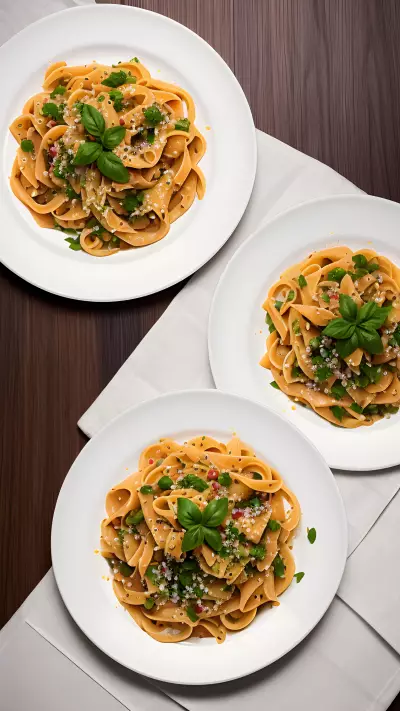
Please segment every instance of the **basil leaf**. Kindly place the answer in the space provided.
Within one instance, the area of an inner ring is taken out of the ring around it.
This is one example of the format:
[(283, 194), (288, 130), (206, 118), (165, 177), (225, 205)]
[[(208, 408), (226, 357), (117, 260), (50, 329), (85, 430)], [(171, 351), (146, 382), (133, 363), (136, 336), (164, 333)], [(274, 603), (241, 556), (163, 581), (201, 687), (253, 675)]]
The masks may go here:
[(82, 111), (82, 122), (84, 126), (88, 133), (96, 137), (101, 137), (105, 129), (105, 123), (104, 119), (102, 115), (97, 109), (92, 106), (88, 104), (84, 104)]
[(112, 149), (119, 145), (125, 137), (126, 129), (124, 126), (117, 126), (106, 129), (103, 135), (102, 140), (103, 146), (108, 149)]
[(324, 293), (321, 293), (321, 298), (325, 303), (329, 304), (330, 302), (330, 298), (326, 292), (322, 292)]
[(158, 484), (159, 488), (163, 490), (169, 490), (173, 484), (173, 480), (168, 476), (164, 476), (159, 479)]
[(274, 306), (279, 312), (284, 302), (280, 300), (276, 300)]
[(343, 318), (351, 322), (355, 322), (357, 315), (357, 306), (354, 300), (349, 296), (344, 294), (340, 294), (339, 301), (339, 311)]
[(302, 288), (306, 286), (307, 286), (307, 281), (303, 275), (301, 274), (300, 274), (297, 281), (298, 281), (298, 285)]
[(353, 334), (349, 339), (345, 340), (337, 340), (335, 347), (337, 352), (339, 353), (340, 357), (344, 359), (354, 352), (357, 348), (359, 344), (358, 333), (358, 329), (356, 329)]
[(202, 515), (203, 525), (211, 527), (216, 527), (222, 523), (227, 514), (228, 510), (228, 499), (229, 498), (225, 497), (220, 499), (215, 499), (208, 504), (204, 510)]
[(182, 542), (182, 551), (185, 552), (192, 550), (203, 544), (204, 538), (204, 530), (202, 525), (198, 524), (189, 528), (185, 533)]
[(177, 513), (178, 511), (178, 521), (183, 527), (187, 529), (201, 523), (202, 519), (202, 514), (199, 508), (189, 499), (181, 497), (178, 500)]
[(204, 537), (207, 543), (210, 547), (216, 551), (220, 551), (222, 547), (222, 540), (220, 532), (215, 528), (209, 528), (204, 526), (203, 529), (204, 533)]
[(126, 83), (127, 75), (126, 71), (121, 70), (117, 72), (111, 72), (109, 76), (101, 82), (101, 84), (110, 87), (115, 88)]
[(93, 162), (95, 162), (102, 152), (102, 147), (99, 143), (95, 142), (87, 142), (80, 144), (77, 153), (72, 161), (74, 165), (87, 165)]
[(361, 406), (354, 402), (350, 405), (350, 409), (359, 414), (362, 414), (363, 410)]
[(358, 324), (370, 330), (380, 328), (384, 323), (392, 308), (391, 306), (384, 307), (380, 307), (374, 302), (368, 302), (361, 307), (358, 314)]
[(344, 269), (339, 267), (336, 267), (328, 273), (327, 277), (329, 281), (335, 281), (339, 283), (340, 283), (343, 278), (347, 273), (348, 272)]
[(382, 353), (384, 349), (383, 344), (381, 338), (379, 334), (376, 330), (372, 331), (369, 330), (364, 327), (357, 327), (357, 333), (359, 346), (368, 352), (374, 354), (378, 354)]
[(363, 362), (360, 365), (360, 369), (364, 375), (368, 378), (369, 383), (376, 384), (381, 379), (382, 375), (382, 366), (373, 366)]
[(25, 152), (32, 152), (34, 149), (34, 145), (32, 140), (27, 139), (23, 139), (21, 142), (21, 149)]
[(362, 254), (352, 255), (352, 260), (357, 268), (365, 268), (367, 264), (367, 258)]
[(111, 152), (101, 152), (98, 158), (97, 166), (101, 173), (113, 181), (121, 183), (127, 183), (129, 180), (129, 171), (123, 164), (120, 158)]
[(296, 582), (299, 583), (303, 578), (305, 574), (304, 572), (299, 572), (294, 574), (294, 578), (296, 578)]
[(377, 263), (372, 262), (368, 264), (366, 268), (367, 269), (369, 273), (371, 273), (378, 270), (379, 268), (379, 264)]
[(295, 292), (292, 290), (290, 290), (286, 298), (286, 300), (287, 302), (292, 301), (295, 297)]
[(312, 544), (315, 542), (316, 538), (316, 529), (314, 528), (312, 528), (307, 531), (307, 536), (310, 543)]
[(283, 560), (279, 554), (275, 556), (273, 563), (273, 567), (275, 576), (282, 578), (285, 576), (285, 566)]
[(270, 382), (270, 386), (271, 386), (275, 389), (280, 390), (280, 388), (278, 384), (278, 383), (275, 382), (277, 381), (272, 381)]
[(190, 122), (188, 118), (184, 118), (178, 120), (175, 125), (175, 130), (178, 130), (188, 132), (190, 127)]
[(355, 324), (349, 322), (343, 318), (337, 318), (330, 321), (321, 333), (331, 338), (340, 339), (346, 339), (351, 338), (355, 330)]

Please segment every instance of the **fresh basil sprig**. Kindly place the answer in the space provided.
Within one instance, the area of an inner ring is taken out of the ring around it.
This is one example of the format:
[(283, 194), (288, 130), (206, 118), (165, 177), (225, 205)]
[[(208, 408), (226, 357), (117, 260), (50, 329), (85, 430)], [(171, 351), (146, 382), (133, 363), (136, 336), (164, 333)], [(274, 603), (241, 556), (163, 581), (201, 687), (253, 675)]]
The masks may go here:
[(186, 529), (182, 543), (182, 551), (186, 552), (200, 546), (205, 540), (212, 549), (219, 551), (222, 547), (222, 540), (221, 535), (217, 529), (227, 515), (228, 507), (228, 498), (215, 499), (208, 504), (203, 512), (189, 499), (182, 497), (178, 499), (178, 520), (182, 526)]
[(339, 311), (342, 317), (331, 320), (321, 333), (326, 336), (336, 339), (336, 349), (342, 358), (346, 358), (359, 347), (372, 354), (378, 354), (383, 352), (383, 344), (378, 330), (384, 323), (391, 309), (391, 306), (381, 307), (372, 301), (363, 304), (360, 310), (350, 296), (341, 293), (339, 301)]
[(129, 172), (119, 157), (111, 152), (113, 148), (117, 147), (125, 137), (126, 128), (122, 126), (117, 126), (106, 129), (104, 119), (101, 113), (94, 107), (88, 104), (83, 104), (81, 112), (82, 122), (87, 132), (101, 142), (94, 141), (83, 142), (79, 147), (73, 162), (76, 165), (87, 165), (96, 161), (99, 170), (104, 176), (116, 182), (125, 183), (129, 181)]

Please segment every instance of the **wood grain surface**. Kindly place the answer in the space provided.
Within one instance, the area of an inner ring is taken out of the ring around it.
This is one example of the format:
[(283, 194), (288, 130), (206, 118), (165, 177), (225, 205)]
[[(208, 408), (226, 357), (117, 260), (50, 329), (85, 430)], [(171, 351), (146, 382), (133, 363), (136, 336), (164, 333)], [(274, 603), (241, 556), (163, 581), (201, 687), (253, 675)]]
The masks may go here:
[[(126, 3), (165, 14), (191, 28), (207, 40), (224, 58), (238, 78), (248, 98), (257, 127), (331, 166), (367, 192), (400, 202), (400, 93), (398, 49), (400, 45), (400, 2), (396, 0), (137, 0)], [(8, 620), (50, 566), (50, 528), (55, 501), (66, 472), (86, 440), (76, 427), (76, 422), (165, 309), (180, 285), (155, 296), (123, 304), (99, 305), (81, 304), (47, 295), (0, 267), (0, 595), (0, 626)]]

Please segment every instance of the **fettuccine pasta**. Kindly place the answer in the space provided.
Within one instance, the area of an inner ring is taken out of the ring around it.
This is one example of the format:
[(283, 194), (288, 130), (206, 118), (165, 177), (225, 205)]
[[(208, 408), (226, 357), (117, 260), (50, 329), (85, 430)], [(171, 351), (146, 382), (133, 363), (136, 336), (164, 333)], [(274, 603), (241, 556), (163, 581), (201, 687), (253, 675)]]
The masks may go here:
[(378, 420), (396, 413), (400, 405), (400, 269), (387, 258), (368, 248), (354, 252), (346, 246), (338, 246), (312, 253), (303, 261), (287, 269), (271, 288), (263, 306), (270, 332), (267, 341), (267, 352), (259, 363), (272, 371), (274, 379), (272, 385), (281, 390), (294, 401), (310, 407), (319, 415), (334, 424), (347, 428), (371, 425)]
[(51, 64), (44, 75), (43, 90), (28, 99), (20, 115), (11, 123), (10, 130), (19, 144), (10, 179), (13, 194), (26, 206), (37, 223), (44, 228), (56, 228), (69, 233), (66, 239), (73, 250), (81, 249), (93, 256), (109, 256), (125, 249), (150, 245), (165, 237), (169, 231), (170, 225), (188, 210), (197, 196), (202, 199), (205, 192), (205, 179), (198, 165), (206, 149), (205, 139), (195, 126), (195, 106), (191, 95), (176, 84), (169, 84), (152, 77), (143, 64), (136, 58), (111, 67), (95, 62), (81, 66), (69, 66), (63, 61)]
[(182, 445), (170, 439), (163, 439), (147, 447), (140, 456), (138, 470), (108, 492), (106, 499), (106, 516), (101, 525), (101, 549), (112, 570), (115, 595), (140, 628), (159, 642), (178, 642), (192, 637), (214, 637), (218, 643), (224, 642), (227, 631), (239, 631), (250, 624), (262, 606), (279, 605), (278, 598), (289, 586), (295, 573), (292, 540), (300, 518), (299, 504), (294, 494), (286, 487), (277, 471), (256, 456), (251, 447), (235, 437), (225, 444), (207, 436), (199, 436)]

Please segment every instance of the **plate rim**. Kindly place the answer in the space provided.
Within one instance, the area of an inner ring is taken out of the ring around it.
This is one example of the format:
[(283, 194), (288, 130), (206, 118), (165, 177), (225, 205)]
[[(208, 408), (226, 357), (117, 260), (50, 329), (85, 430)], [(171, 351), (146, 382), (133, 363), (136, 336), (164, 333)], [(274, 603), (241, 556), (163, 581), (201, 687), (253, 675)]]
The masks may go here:
[[(253, 190), (256, 176), (258, 155), (256, 136), (256, 129), (250, 105), (241, 84), (232, 70), (222, 57), (205, 39), (185, 25), (165, 15), (143, 8), (126, 5), (115, 5), (110, 2), (98, 5), (94, 4), (69, 7), (41, 18), (23, 28), (0, 46), (0, 58), (7, 55), (10, 46), (19, 41), (38, 27), (44, 25), (52, 18), (63, 18), (67, 15), (86, 12), (116, 12), (142, 14), (155, 16), (168, 24), (179, 28), (200, 42), (213, 55), (214, 59), (227, 72), (236, 88), (237, 95), (241, 102), (243, 109), (247, 114), (248, 138), (252, 148), (248, 153), (248, 164), (246, 172), (249, 176), (247, 181), (246, 190), (242, 191), (246, 196), (241, 209), (232, 221), (224, 239), (211, 247), (206, 257), (196, 261), (195, 265), (188, 268), (181, 269), (178, 274), (164, 282), (156, 288), (144, 289), (134, 295), (110, 297), (106, 298), (73, 295), (62, 289), (42, 287), (36, 278), (35, 280), (24, 275), (24, 271), (19, 264), (15, 267), (10, 264), (10, 260), (2, 252), (0, 239), (0, 262), (14, 274), (36, 288), (50, 294), (76, 301), (91, 303), (117, 303), (141, 298), (158, 293), (172, 287), (193, 275), (214, 258), (231, 237), (245, 213)], [(7, 180), (4, 178), (4, 189), (7, 189)], [(0, 115), (7, 110), (2, 111), (0, 106)], [(31, 228), (24, 226), (23, 230)]]
[[(360, 191), (360, 194), (354, 193), (338, 193), (303, 201), (280, 212), (250, 234), (229, 259), (219, 279), (212, 298), (207, 327), (208, 353), (210, 367), (214, 383), (217, 389), (222, 389), (227, 392), (225, 385), (221, 385), (221, 381), (219, 369), (216, 364), (217, 359), (213, 347), (212, 331), (217, 309), (219, 294), (223, 287), (223, 283), (232, 263), (238, 258), (250, 242), (257, 239), (260, 233), (268, 229), (287, 216), (305, 207), (333, 202), (340, 200), (384, 204), (399, 211), (400, 219), (400, 203), (388, 199), (366, 194)], [(379, 468), (362, 466), (350, 466), (342, 464), (330, 463), (323, 457), (329, 468), (342, 471), (360, 472), (384, 471), (400, 465), (400, 455), (397, 461), (393, 461), (380, 466)], [(308, 435), (301, 429), (301, 433), (311, 441)], [(270, 408), (262, 400), (258, 401), (265, 407)], [(283, 415), (288, 423), (290, 421)]]
[[(325, 615), (338, 591), (344, 572), (348, 555), (349, 528), (343, 499), (337, 482), (327, 462), (312, 441), (292, 423), (287, 421), (284, 416), (261, 403), (250, 398), (223, 390), (210, 388), (188, 390), (174, 390), (144, 401), (128, 408), (114, 417), (91, 437), (75, 458), (70, 467), (60, 489), (54, 510), (51, 528), (51, 558), (54, 575), (59, 593), (68, 612), (81, 631), (100, 651), (122, 666), (143, 676), (154, 680), (177, 685), (198, 686), (209, 686), (217, 684), (223, 684), (234, 680), (247, 677), (274, 664), (278, 659), (282, 659), (302, 642), (318, 625)], [(225, 675), (224, 678), (209, 681), (197, 680), (170, 681), (167, 677), (140, 671), (122, 661), (103, 647), (99, 645), (80, 623), (72, 610), (71, 610), (60, 586), (54, 552), (56, 543), (55, 536), (57, 510), (69, 475), (84, 451), (95, 446), (107, 429), (115, 425), (121, 420), (132, 415), (143, 407), (150, 407), (169, 398), (205, 396), (227, 398), (237, 403), (244, 402), (262, 411), (266, 411), (271, 416), (280, 420), (283, 427), (292, 429), (311, 447), (325, 472), (324, 476), (329, 478), (335, 492), (338, 511), (341, 520), (340, 527), (343, 537), (342, 541), (341, 564), (338, 568), (333, 587), (334, 589), (317, 620), (307, 627), (304, 633), (298, 636), (283, 654), (277, 654), (267, 664), (257, 663), (251, 671), (232, 675)]]

